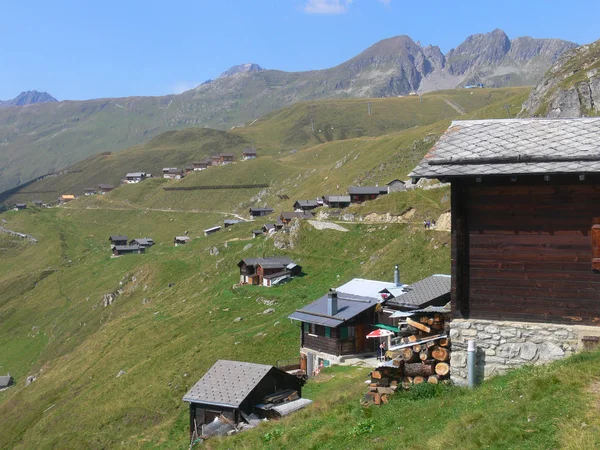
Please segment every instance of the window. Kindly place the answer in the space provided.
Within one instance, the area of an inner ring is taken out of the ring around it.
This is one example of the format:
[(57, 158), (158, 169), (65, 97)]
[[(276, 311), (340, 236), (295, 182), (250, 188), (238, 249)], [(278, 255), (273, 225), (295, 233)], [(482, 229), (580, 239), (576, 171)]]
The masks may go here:
[(341, 327), (340, 330), (340, 339), (344, 339), (353, 338), (355, 337), (355, 327), (353, 326), (348, 326), (346, 327)]
[(600, 271), (600, 224), (593, 224), (591, 231), (592, 253), (592, 270), (596, 271)]
[(304, 322), (304, 332), (305, 332), (312, 335), (316, 335), (316, 325), (311, 323)]

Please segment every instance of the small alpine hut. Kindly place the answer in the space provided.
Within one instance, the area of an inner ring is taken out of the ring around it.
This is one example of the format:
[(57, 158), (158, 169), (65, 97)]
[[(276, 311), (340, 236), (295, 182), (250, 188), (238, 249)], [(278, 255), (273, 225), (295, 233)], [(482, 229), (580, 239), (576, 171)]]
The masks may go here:
[(129, 253), (139, 253), (137, 254), (145, 253), (145, 247), (141, 247), (136, 245), (116, 245), (112, 247), (112, 251), (114, 256), (118, 256)]
[(257, 152), (255, 148), (244, 148), (242, 152), (242, 159), (245, 160), (256, 159), (257, 157)]
[(176, 236), (174, 239), (174, 245), (176, 246), (180, 245), (184, 245), (190, 242), (191, 242), (191, 238), (188, 236), (184, 236)]
[(350, 206), (351, 202), (351, 197), (348, 195), (328, 195), (322, 197), (324, 205), (333, 208), (344, 208)]
[(102, 195), (103, 195), (113, 190), (114, 190), (114, 185), (108, 184), (99, 184), (98, 187), (99, 190)]
[(296, 212), (303, 212), (309, 211), (318, 207), (321, 206), (317, 200), (299, 200), (294, 203), (293, 207)]
[(257, 217), (266, 216), (272, 214), (275, 210), (271, 208), (249, 208), (249, 212), (251, 217)]
[(452, 280), (450, 333), (453, 351), (451, 363), (452, 377), (458, 383), (466, 381), (466, 340), (475, 340), (477, 345), (486, 348), (485, 354), (478, 352), (477, 368), (486, 377), (516, 366), (547, 361), (564, 357), (600, 337), (600, 212), (600, 118), (576, 119), (523, 119), (454, 121), (410, 175), (415, 182), (420, 178), (433, 178), (451, 183), (452, 241)]
[(352, 186), (348, 188), (348, 193), (351, 198), (351, 203), (361, 203), (368, 200), (372, 200), (376, 199), (380, 195), (387, 193), (387, 187), (383, 188), (376, 186)]
[(116, 246), (127, 246), (128, 242), (128, 237), (125, 235), (112, 235), (108, 237), (111, 245), (111, 247)]
[[(183, 401), (190, 403), (190, 434), (201, 436), (206, 435), (202, 431), (203, 426), (215, 422), (222, 416), (231, 423), (236, 425), (245, 420), (252, 420), (249, 416), (254, 415), (261, 417), (271, 416), (270, 411), (279, 409), (283, 411), (281, 415), (298, 409), (312, 402), (301, 398), (301, 391), (304, 381), (300, 378), (283, 371), (273, 366), (244, 362), (225, 360), (218, 360), (190, 390), (183, 396)], [(287, 408), (278, 408), (278, 404)]]
[(23, 210), (27, 208), (27, 205), (24, 203), (18, 203), (16, 204), (15, 205), (15, 210)]
[(283, 257), (272, 257), (268, 258), (247, 258), (242, 260), (237, 264), (240, 270), (240, 283), (244, 284), (261, 285), (269, 287), (281, 281), (302, 274), (302, 268), (289, 258)]
[(151, 238), (144, 237), (146, 238), (137, 238), (130, 241), (129, 244), (131, 246), (137, 246), (145, 248), (148, 248), (154, 245), (154, 240)]

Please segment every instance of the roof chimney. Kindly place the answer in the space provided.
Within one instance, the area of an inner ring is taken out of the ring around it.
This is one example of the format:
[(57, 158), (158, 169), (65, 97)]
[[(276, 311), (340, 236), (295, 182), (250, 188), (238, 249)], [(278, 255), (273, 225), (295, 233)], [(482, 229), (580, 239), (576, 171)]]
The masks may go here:
[(395, 283), (396, 287), (400, 287), (401, 285), (400, 280), (400, 276), (399, 269), (398, 265), (396, 265), (394, 271), (394, 285)]
[(327, 306), (327, 315), (332, 316), (334, 316), (338, 311), (338, 303), (337, 292), (335, 289), (331, 288), (328, 293)]

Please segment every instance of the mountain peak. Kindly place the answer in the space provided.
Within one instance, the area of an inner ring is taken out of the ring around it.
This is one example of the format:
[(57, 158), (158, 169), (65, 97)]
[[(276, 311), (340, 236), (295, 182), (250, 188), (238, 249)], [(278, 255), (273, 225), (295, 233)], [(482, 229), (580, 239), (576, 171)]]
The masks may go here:
[(46, 92), (41, 92), (34, 90), (29, 91), (25, 91), (21, 92), (18, 96), (10, 100), (4, 101), (0, 101), (0, 107), (18, 106), (22, 106), (37, 103), (46, 103), (55, 102), (59, 101)]
[(262, 67), (257, 64), (253, 63), (244, 63), (246, 64), (235, 65), (230, 68), (219, 76), (219, 78), (223, 78), (242, 73), (246, 73), (257, 72), (264, 70)]

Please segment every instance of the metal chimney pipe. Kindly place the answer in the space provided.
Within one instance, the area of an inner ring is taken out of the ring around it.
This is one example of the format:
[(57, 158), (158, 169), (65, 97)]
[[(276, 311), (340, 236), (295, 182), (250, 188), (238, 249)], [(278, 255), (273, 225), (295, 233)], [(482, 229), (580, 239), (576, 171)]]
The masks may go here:
[(338, 311), (338, 301), (337, 292), (335, 289), (331, 288), (328, 293), (327, 308), (327, 315), (332, 316), (334, 316)]
[(394, 271), (394, 285), (395, 283), (396, 287), (400, 287), (401, 286), (400, 279), (399, 267), (400, 266), (396, 265)]

